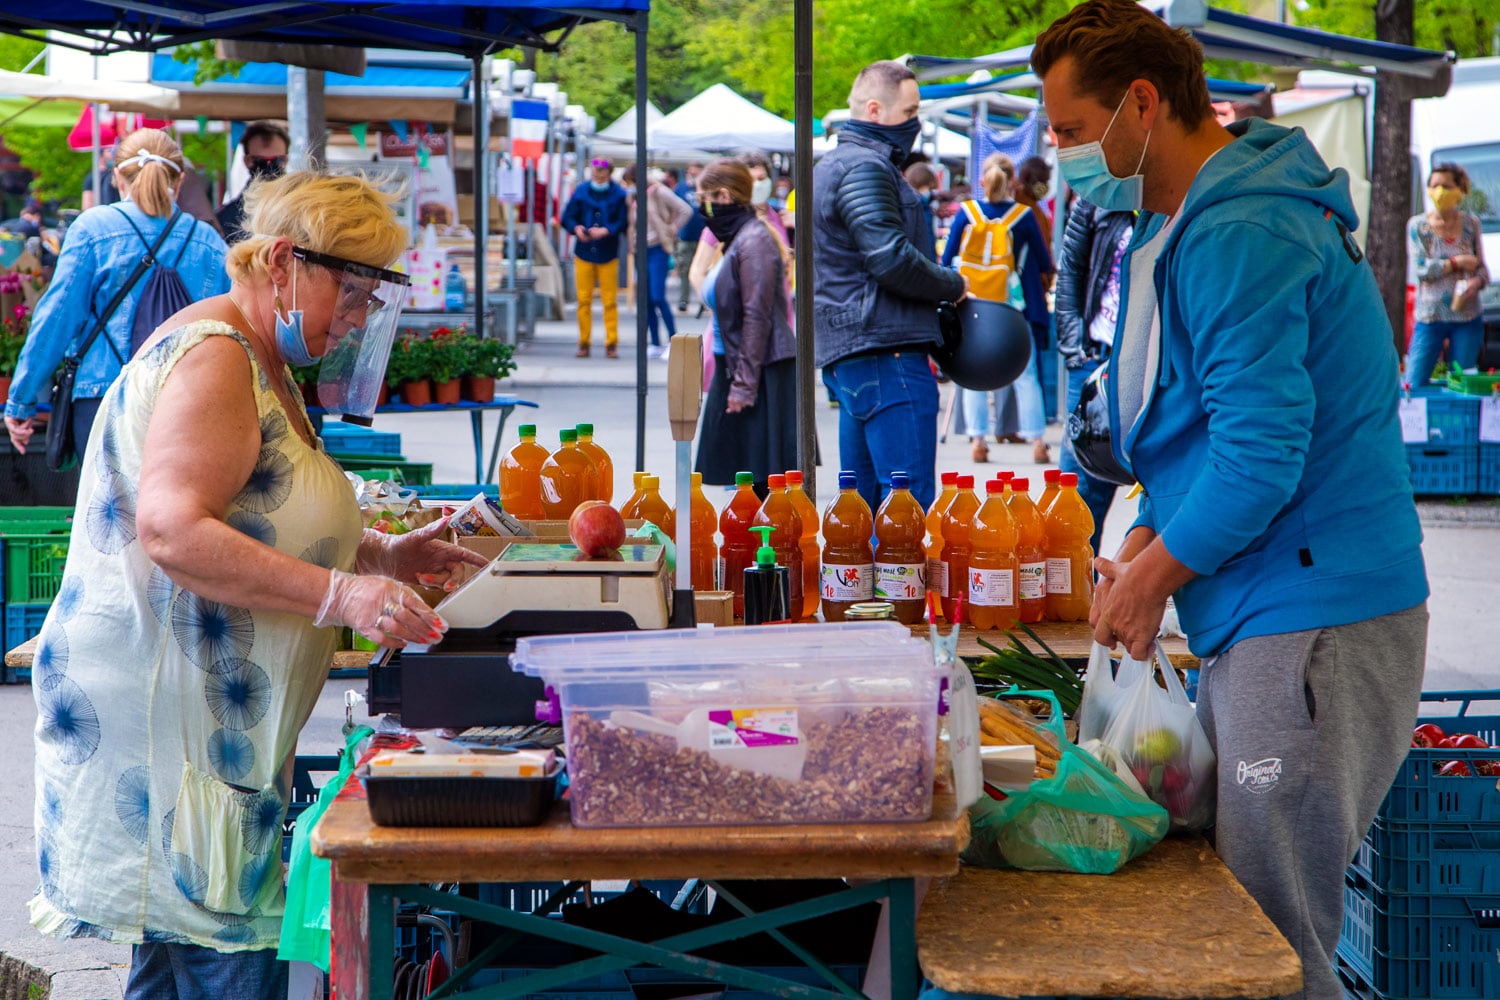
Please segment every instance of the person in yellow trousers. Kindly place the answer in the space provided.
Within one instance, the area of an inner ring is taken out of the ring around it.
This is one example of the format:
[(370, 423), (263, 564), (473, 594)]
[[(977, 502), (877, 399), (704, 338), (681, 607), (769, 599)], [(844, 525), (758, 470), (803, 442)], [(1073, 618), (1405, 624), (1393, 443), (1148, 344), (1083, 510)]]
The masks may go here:
[(597, 284), (603, 301), (606, 358), (616, 358), (618, 341), (618, 261), (620, 237), (628, 223), (627, 194), (624, 188), (612, 180), (610, 160), (596, 158), (590, 161), (590, 180), (575, 190), (562, 215), (562, 225), (577, 241), (574, 249), (579, 335), (578, 357), (589, 357), (591, 348), (593, 293)]

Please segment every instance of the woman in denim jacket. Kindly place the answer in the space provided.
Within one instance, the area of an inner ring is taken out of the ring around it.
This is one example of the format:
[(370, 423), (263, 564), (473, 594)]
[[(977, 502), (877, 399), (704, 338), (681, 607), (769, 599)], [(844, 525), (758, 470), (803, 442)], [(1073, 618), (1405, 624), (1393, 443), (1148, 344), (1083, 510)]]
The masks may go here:
[[(165, 131), (140, 128), (118, 145), (114, 177), (124, 197), (120, 203), (88, 209), (69, 227), (50, 285), (37, 305), (5, 407), (5, 424), (15, 451), (24, 453), (32, 436), (37, 403), (50, 395), (52, 375), (65, 356), (79, 345), (147, 249), (173, 217), (185, 168), (180, 147)], [(80, 453), (84, 449), (101, 399), (129, 358), (133, 317), (147, 278), (143, 276), (122, 302), (80, 363), (74, 387), (74, 427)], [(194, 301), (227, 292), (230, 285), (225, 270), (226, 245), (217, 233), (185, 213), (176, 220), (158, 255), (172, 263)]]

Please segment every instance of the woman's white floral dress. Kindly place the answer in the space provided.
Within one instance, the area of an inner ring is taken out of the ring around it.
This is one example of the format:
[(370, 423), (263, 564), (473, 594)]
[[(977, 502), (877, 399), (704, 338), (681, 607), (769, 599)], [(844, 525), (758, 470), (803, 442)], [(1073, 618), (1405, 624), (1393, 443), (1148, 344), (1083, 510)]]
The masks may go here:
[[(229, 951), (275, 947), (283, 908), (281, 829), (297, 738), (326, 677), (335, 637), (303, 616), (247, 610), (202, 598), (174, 584), (143, 552), (134, 521), (143, 447), (153, 408), (167, 376), (185, 353), (211, 336), (232, 336), (250, 356), (262, 446), (256, 468), (225, 513), (227, 524), (282, 552), (328, 568), (352, 569), (361, 532), (354, 496), (336, 463), (301, 438), (288, 421), (306, 422), (305, 410), (289, 415), (272, 392), (268, 376), (243, 337), (226, 323), (202, 321), (180, 328), (131, 362), (105, 396), (83, 462), (77, 509), (62, 586), (40, 634), (32, 673), (37, 706), (35, 823), (41, 888), (30, 904), (31, 921), (43, 932), (65, 937), (92, 936), (122, 943), (153, 941), (196, 944)], [(205, 399), (201, 419), (215, 420), (213, 402)]]

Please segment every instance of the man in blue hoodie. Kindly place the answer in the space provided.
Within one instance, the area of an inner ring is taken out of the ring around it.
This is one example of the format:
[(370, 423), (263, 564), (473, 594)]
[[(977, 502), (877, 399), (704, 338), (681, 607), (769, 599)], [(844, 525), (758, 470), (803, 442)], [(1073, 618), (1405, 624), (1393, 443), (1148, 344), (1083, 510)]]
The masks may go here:
[(1144, 489), (1139, 516), (1114, 559), (1099, 559), (1093, 619), (1096, 639), (1146, 656), (1171, 594), (1193, 651), (1204, 658), (1197, 710), (1219, 758), (1216, 849), (1301, 955), (1306, 998), (1336, 1000), (1344, 996), (1331, 966), (1341, 926), (1344, 873), (1405, 756), (1417, 710), (1425, 657), (1427, 585), (1397, 414), (1397, 357), (1375, 279), (1351, 233), (1358, 225), (1344, 171), (1330, 171), (1303, 133), (1255, 120), (1220, 127), (1210, 106), (1198, 43), (1129, 0), (1089, 0), (1058, 20), (1037, 40), (1032, 57), (1059, 146), (1059, 170), (1081, 197), (1107, 210), (1144, 210), (1123, 263), (1120, 319), (1109, 364), (1112, 437), (1116, 458)]
[(595, 285), (599, 288), (603, 304), (606, 358), (618, 358), (618, 264), (620, 237), (628, 222), (628, 196), (624, 188), (613, 181), (611, 161), (596, 158), (590, 161), (590, 181), (578, 186), (565, 207), (561, 219), (562, 228), (574, 236), (575, 279), (579, 333), (578, 357), (589, 357), (592, 328), (592, 304)]

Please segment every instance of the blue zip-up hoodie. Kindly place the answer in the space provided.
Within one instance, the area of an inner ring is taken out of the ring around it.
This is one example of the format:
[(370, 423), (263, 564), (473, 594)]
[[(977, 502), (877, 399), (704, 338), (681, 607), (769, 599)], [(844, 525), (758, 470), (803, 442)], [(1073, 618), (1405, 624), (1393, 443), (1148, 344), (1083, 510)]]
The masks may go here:
[[(53, 373), (68, 352), (80, 345), (93, 323), (166, 225), (167, 218), (150, 217), (129, 199), (84, 211), (68, 228), (49, 287), (38, 302), (5, 407), (5, 416), (23, 419), (34, 416), (38, 402), (49, 399)], [(215, 230), (184, 212), (163, 244), (157, 258), (174, 267), (194, 302), (229, 291), (230, 284), (225, 269), (226, 244)], [(128, 359), (135, 311), (150, 275), (148, 270), (127, 295), (80, 363), (74, 387), (74, 399), (101, 398), (122, 370), (121, 359)]]
[(609, 230), (609, 236), (599, 240), (577, 241), (574, 248), (575, 257), (594, 264), (602, 264), (616, 260), (619, 255), (620, 234), (626, 230), (628, 223), (628, 195), (623, 187), (611, 180), (607, 191), (596, 191), (588, 181), (578, 185), (565, 208), (560, 221), (563, 228), (571, 234), (576, 227), (582, 225), (585, 229), (603, 227)]
[[(1414, 607), (1429, 595), (1399, 422), (1395, 348), (1375, 277), (1349, 233), (1359, 225), (1344, 171), (1328, 169), (1303, 132), (1250, 120), (1229, 126), (1236, 139), (1209, 160), (1189, 190), (1182, 212), (1153, 272), (1161, 319), (1159, 366), (1139, 418), (1123, 435), (1114, 393), (1113, 441), (1145, 490), (1138, 522), (1156, 530), (1170, 554), (1199, 575), (1176, 593), (1178, 614), (1195, 655), (1215, 655), (1243, 638), (1353, 623)], [(1147, 214), (1140, 219), (1130, 252), (1159, 232), (1166, 218)], [(1111, 379), (1119, 385), (1119, 352), (1111, 359)], [(1119, 312), (1128, 314), (1128, 280)]]

